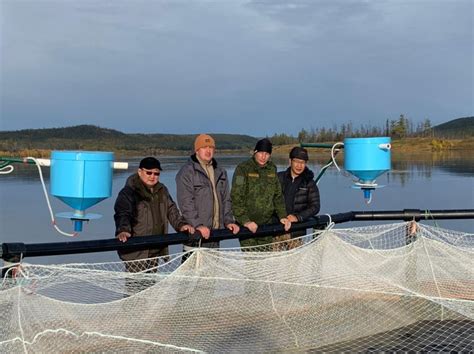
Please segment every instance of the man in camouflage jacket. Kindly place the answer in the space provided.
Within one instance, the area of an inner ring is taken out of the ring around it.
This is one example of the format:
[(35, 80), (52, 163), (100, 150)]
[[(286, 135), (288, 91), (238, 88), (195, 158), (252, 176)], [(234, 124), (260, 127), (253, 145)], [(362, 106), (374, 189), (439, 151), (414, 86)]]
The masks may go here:
[[(287, 218), (283, 195), (279, 181), (277, 177), (277, 172), (275, 164), (270, 159), (272, 148), (271, 142), (267, 139), (262, 139), (257, 142), (253, 157), (237, 166), (233, 177), (231, 194), (233, 214), (237, 222), (246, 227), (254, 234), (257, 230), (258, 226), (262, 224), (270, 224), (278, 220), (285, 225), (286, 232), (291, 227), (291, 223)], [(272, 243), (272, 236), (268, 237), (247, 239), (240, 242), (242, 247)]]

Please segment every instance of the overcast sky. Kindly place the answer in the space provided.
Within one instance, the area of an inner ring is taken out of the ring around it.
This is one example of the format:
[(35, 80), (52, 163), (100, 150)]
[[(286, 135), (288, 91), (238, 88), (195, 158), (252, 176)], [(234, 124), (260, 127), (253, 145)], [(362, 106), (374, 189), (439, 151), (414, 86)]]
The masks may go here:
[(246, 0), (194, 1), (167, 0), (145, 1), (0, 0), (1, 22), (1, 115), (0, 130), (59, 127), (83, 124), (92, 124), (127, 132), (160, 133), (241, 133), (258, 136), (286, 133), (295, 135), (303, 128), (331, 127), (344, 123), (383, 125), (386, 119), (396, 119), (402, 113), (416, 122), (429, 118), (435, 124), (474, 114), (474, 67), (473, 0), (384, 0), (362, 1), (343, 0), (313, 1)]

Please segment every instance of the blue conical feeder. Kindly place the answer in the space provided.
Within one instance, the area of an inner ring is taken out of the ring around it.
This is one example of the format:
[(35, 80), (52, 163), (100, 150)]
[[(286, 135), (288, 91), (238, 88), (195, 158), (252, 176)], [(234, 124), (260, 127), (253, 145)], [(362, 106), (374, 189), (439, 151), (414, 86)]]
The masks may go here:
[(110, 152), (66, 151), (53, 151), (51, 154), (51, 194), (56, 197), (75, 210), (74, 212), (59, 213), (55, 216), (72, 219), (74, 222), (74, 231), (82, 231), (83, 222), (100, 218), (100, 214), (85, 214), (85, 209), (90, 207), (111, 196), (112, 190), (112, 182), (114, 154)]
[(357, 188), (362, 190), (367, 203), (371, 202), (371, 193), (374, 189), (382, 187), (374, 183), (377, 177), (390, 170), (391, 166), (391, 137), (373, 137), (371, 138), (348, 138), (344, 139), (344, 169), (359, 179), (352, 188)]

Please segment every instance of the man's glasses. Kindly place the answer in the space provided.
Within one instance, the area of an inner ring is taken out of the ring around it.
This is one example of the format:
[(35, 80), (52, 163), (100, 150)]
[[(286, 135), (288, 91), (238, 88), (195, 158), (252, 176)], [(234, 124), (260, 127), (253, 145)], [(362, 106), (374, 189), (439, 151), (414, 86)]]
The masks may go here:
[(151, 176), (151, 175), (158, 176), (160, 175), (160, 172), (144, 171), (146, 174), (146, 175)]

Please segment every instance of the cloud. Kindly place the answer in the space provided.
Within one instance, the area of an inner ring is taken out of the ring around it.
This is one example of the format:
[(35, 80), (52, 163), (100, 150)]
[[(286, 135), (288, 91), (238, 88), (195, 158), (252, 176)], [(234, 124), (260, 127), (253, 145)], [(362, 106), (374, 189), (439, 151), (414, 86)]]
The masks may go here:
[(125, 131), (195, 133), (201, 131), (248, 133), (262, 135), (284, 132), (295, 133), (303, 128), (346, 122), (381, 122), (404, 113), (415, 119), (429, 118), (436, 122), (473, 114), (473, 63), (472, 2), (459, 0), (451, 2), (435, 1), (191, 1), (23, 1), (3, 0), (0, 4), (2, 14), (1, 75), (1, 129), (14, 129), (86, 123), (96, 124)]

